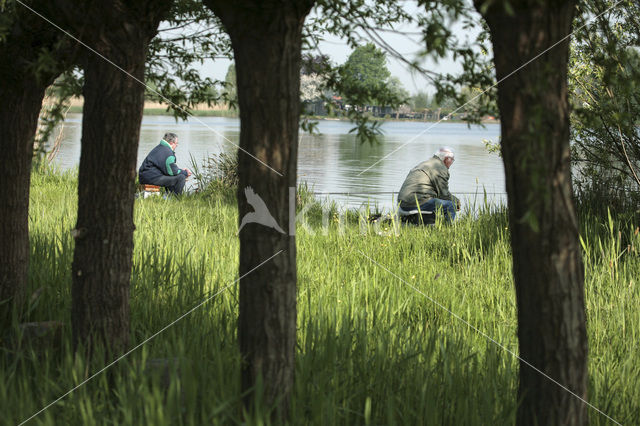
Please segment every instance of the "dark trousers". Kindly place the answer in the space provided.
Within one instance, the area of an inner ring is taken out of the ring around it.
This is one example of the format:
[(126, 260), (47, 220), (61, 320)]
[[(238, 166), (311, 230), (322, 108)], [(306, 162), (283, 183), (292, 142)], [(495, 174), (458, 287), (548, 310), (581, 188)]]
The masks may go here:
[(444, 213), (446, 222), (450, 222), (454, 220), (456, 216), (456, 208), (451, 200), (445, 200), (433, 198), (428, 201), (424, 203), (419, 207), (421, 211), (434, 211), (442, 210)]
[(150, 184), (165, 187), (169, 191), (177, 195), (181, 194), (185, 185), (186, 176), (182, 173), (175, 176), (161, 176), (154, 179), (150, 182), (143, 182), (146, 184)]

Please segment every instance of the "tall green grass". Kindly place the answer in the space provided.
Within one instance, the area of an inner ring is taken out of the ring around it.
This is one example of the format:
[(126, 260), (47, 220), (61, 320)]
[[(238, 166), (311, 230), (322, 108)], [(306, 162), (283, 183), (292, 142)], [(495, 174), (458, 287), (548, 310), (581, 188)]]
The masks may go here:
[[(328, 227), (323, 228), (321, 206), (308, 209), (310, 228), (298, 227), (298, 321), (295, 388), (292, 403), (292, 424), (507, 424), (515, 422), (518, 361), (469, 326), (474, 327), (511, 351), (517, 352), (516, 317), (506, 213), (499, 209), (482, 210), (474, 220), (470, 215), (451, 226), (401, 227), (394, 223), (372, 224), (350, 212), (343, 221), (336, 206), (325, 218)], [(243, 413), (239, 384), (240, 360), (236, 341), (238, 240), (236, 235), (238, 219), (232, 190), (222, 188), (200, 195), (167, 200), (157, 197), (137, 200), (134, 262), (131, 295), (131, 340), (134, 347), (196, 306), (205, 303), (108, 370), (82, 386), (33, 419), (32, 424), (268, 424), (268, 407), (259, 405), (253, 413)], [(0, 364), (0, 409), (6, 424), (18, 424), (102, 368), (98, 362), (88, 363), (70, 351), (70, 276), (76, 203), (76, 175), (38, 172), (34, 173), (30, 212), (31, 248), (30, 292), (43, 288), (31, 302), (26, 321), (62, 320), (66, 325), (61, 348), (42, 352), (24, 345), (16, 349), (4, 339)], [(589, 402), (624, 424), (640, 424), (640, 295), (638, 290), (640, 235), (629, 221), (592, 214), (586, 208), (581, 217), (585, 267), (590, 359)], [(154, 359), (167, 364), (168, 387), (162, 370), (147, 366)], [(607, 424), (606, 418), (589, 409), (591, 424)]]

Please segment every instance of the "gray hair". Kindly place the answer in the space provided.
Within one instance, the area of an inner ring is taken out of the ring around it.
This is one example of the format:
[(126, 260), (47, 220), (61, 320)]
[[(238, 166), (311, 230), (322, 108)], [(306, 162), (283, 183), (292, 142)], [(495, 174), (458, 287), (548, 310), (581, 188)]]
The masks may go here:
[(167, 143), (170, 143), (175, 142), (178, 138), (177, 134), (169, 132), (166, 132), (163, 138)]
[(447, 158), (455, 159), (455, 156), (452, 148), (448, 147), (441, 147), (434, 155), (441, 159), (443, 161)]

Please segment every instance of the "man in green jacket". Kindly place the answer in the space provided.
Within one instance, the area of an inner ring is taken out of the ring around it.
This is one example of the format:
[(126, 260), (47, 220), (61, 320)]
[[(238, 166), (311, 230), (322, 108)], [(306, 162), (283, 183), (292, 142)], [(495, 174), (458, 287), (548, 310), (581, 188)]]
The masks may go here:
[(178, 136), (174, 133), (167, 132), (164, 136), (160, 143), (152, 150), (144, 160), (139, 170), (139, 183), (146, 184), (156, 185), (164, 187), (171, 192), (177, 195), (182, 193), (185, 183), (186, 178), (192, 174), (189, 169), (181, 169), (177, 166), (176, 161), (175, 151), (178, 145)]
[(400, 190), (398, 197), (401, 209), (408, 211), (419, 208), (422, 212), (442, 209), (447, 221), (453, 221), (460, 206), (459, 200), (450, 193), (448, 188), (449, 174), (449, 169), (455, 160), (454, 151), (448, 147), (441, 147), (432, 158), (417, 165), (408, 174)]

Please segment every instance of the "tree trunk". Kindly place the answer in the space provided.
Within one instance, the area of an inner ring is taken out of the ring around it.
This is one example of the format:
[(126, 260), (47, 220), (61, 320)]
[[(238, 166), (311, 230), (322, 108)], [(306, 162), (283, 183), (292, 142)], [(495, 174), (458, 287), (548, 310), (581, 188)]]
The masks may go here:
[(0, 130), (2, 145), (2, 155), (0, 155), (0, 166), (3, 171), (3, 182), (0, 186), (0, 232), (2, 243), (0, 247), (0, 307), (2, 321), (9, 320), (13, 307), (19, 308), (24, 298), (28, 282), (29, 248), (28, 214), (31, 165), (33, 157), (33, 142), (39, 113), (44, 94), (45, 86), (34, 82), (34, 76), (24, 73), (13, 79), (3, 75), (3, 83), (0, 87), (0, 124)]
[(3, 177), (0, 188), (0, 258), (0, 323), (10, 320), (13, 307), (20, 309), (27, 289), (30, 250), (29, 243), (28, 220), (30, 177), (33, 155), (33, 143), (39, 114), (46, 87), (52, 83), (58, 73), (50, 68), (35, 75), (34, 69), (40, 68), (33, 64), (58, 41), (59, 34), (52, 32), (48, 25), (18, 7), (18, 10), (4, 10), (9, 25), (4, 42), (0, 42), (0, 132), (0, 165)]
[[(245, 362), (242, 373), (242, 390), (247, 391), (261, 381), (264, 385), (264, 400), (269, 406), (277, 403), (275, 417), (284, 418), (288, 415), (291, 391), (294, 383), (294, 353), (296, 337), (296, 255), (295, 232), (289, 232), (290, 227), (295, 228), (295, 198), (290, 197), (289, 188), (296, 188), (298, 131), (300, 110), (299, 92), (301, 56), (301, 35), (303, 22), (312, 5), (313, 1), (295, 1), (275, 2), (247, 1), (231, 3), (221, 0), (206, 0), (206, 4), (219, 16), (231, 37), (235, 57), (241, 128), (240, 141), (238, 205), (240, 221), (248, 213), (254, 210), (248, 203), (245, 188), (250, 187), (265, 203), (270, 213), (284, 233), (257, 223), (246, 224), (240, 232), (240, 297), (238, 334), (241, 352)], [(264, 265), (254, 270), (261, 263), (283, 250), (283, 252)], [(244, 402), (250, 407), (254, 395), (250, 395)]]
[[(117, 1), (106, 4), (92, 4), (86, 15), (99, 15), (99, 25), (89, 36), (91, 46), (122, 69), (119, 69), (94, 53), (89, 53), (84, 64), (85, 77), (81, 156), (79, 170), (78, 203), (78, 220), (74, 231), (75, 249), (72, 270), (72, 325), (74, 347), (82, 343), (89, 352), (97, 344), (106, 348), (113, 355), (127, 348), (129, 338), (129, 291), (132, 262), (134, 222), (133, 215), (137, 153), (144, 102), (144, 67), (148, 43), (155, 32), (160, 18), (169, 5), (167, 1), (137, 2), (135, 11)], [(143, 9), (154, 10), (144, 15)], [(140, 10), (141, 18), (135, 15)]]
[[(571, 183), (569, 137), (569, 113), (567, 89), (568, 39), (510, 76), (508, 75), (570, 33), (575, 2), (531, 1), (516, 4), (514, 14), (505, 13), (503, 1), (493, 4), (485, 13), (492, 37), (498, 87), (498, 101), (501, 117), (502, 155), (504, 159), (518, 315), (518, 333), (521, 362), (517, 418), (518, 425), (578, 425), (587, 423), (586, 404), (578, 398), (526, 364), (530, 364), (580, 397), (586, 400), (587, 384), (587, 342), (584, 297), (584, 275), (578, 236), (578, 226)], [(476, 0), (478, 11), (481, 2)]]

